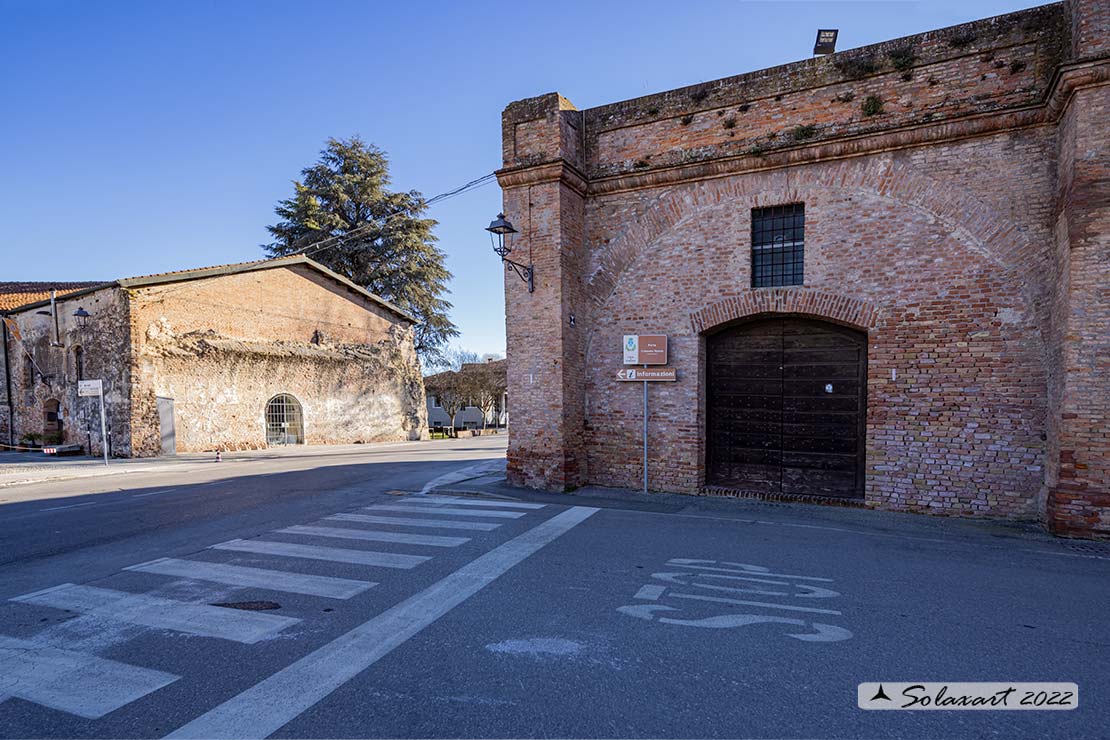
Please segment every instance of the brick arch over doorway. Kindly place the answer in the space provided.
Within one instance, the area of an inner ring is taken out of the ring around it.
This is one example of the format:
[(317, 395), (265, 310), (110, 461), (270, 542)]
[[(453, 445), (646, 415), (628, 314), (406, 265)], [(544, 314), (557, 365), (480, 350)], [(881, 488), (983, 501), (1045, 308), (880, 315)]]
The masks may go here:
[(690, 327), (696, 333), (705, 332), (721, 325), (762, 314), (792, 314), (830, 321), (866, 331), (875, 325), (880, 309), (873, 303), (851, 296), (803, 288), (786, 288), (781, 289), (750, 291), (712, 303), (690, 314)]

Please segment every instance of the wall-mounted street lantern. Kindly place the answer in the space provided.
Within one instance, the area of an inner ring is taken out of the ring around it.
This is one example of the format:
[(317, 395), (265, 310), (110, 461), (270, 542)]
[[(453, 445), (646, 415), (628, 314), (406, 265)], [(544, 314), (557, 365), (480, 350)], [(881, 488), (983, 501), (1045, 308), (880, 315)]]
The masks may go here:
[(73, 314), (79, 327), (83, 328), (86, 326), (91, 315), (82, 307), (79, 307)]
[(527, 283), (529, 292), (534, 292), (534, 270), (532, 265), (523, 265), (507, 258), (512, 251), (511, 243), (507, 236), (518, 233), (511, 223), (506, 219), (504, 214), (500, 213), (497, 217), (486, 229), (491, 235), (491, 242), (493, 249), (506, 265), (506, 269), (514, 272)]

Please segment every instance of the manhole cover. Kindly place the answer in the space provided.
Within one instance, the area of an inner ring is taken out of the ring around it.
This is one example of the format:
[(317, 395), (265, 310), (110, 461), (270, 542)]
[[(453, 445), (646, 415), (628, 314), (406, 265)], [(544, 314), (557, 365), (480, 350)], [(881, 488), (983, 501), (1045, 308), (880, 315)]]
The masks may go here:
[(273, 610), (281, 608), (279, 603), (271, 601), (244, 601), (242, 602), (227, 602), (210, 604), (213, 606), (253, 611)]

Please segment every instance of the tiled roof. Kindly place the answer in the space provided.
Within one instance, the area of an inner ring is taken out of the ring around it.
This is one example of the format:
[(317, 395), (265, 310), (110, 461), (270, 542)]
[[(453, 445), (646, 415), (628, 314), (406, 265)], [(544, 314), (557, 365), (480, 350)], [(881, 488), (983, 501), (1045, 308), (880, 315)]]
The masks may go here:
[(102, 284), (101, 282), (24, 282), (0, 282), (0, 311), (5, 311), (29, 304), (50, 299), (51, 291), (57, 291), (58, 297), (87, 288)]

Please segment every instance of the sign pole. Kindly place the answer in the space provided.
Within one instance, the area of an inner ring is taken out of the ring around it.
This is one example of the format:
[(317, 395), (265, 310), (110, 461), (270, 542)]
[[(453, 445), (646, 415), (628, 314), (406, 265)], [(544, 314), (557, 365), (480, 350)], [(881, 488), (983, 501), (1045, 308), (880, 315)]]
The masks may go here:
[[(643, 493), (648, 493), (648, 381), (643, 381)], [(645, 370), (648, 365), (644, 365)]]
[(108, 465), (108, 450), (106, 432), (106, 427), (104, 403), (103, 393), (101, 389), (99, 396), (101, 429), (102, 437), (101, 436), (104, 465)]
[[(86, 380), (78, 379), (78, 397), (87, 397), (96, 396), (99, 400), (100, 416), (101, 436), (104, 464), (108, 466), (108, 444), (106, 428), (106, 421), (102, 379), (96, 379)], [(89, 434), (90, 454), (91, 452), (91, 426), (90, 424)]]

